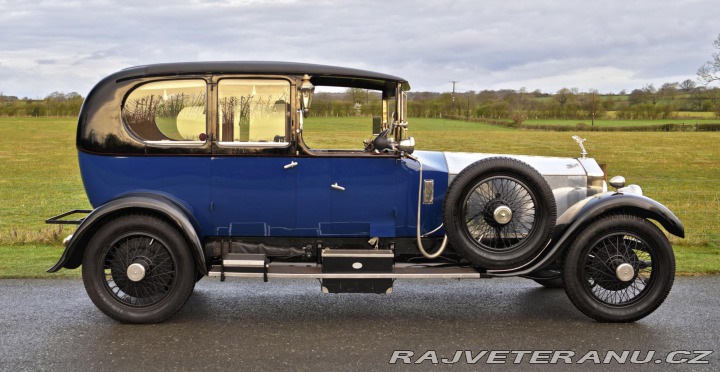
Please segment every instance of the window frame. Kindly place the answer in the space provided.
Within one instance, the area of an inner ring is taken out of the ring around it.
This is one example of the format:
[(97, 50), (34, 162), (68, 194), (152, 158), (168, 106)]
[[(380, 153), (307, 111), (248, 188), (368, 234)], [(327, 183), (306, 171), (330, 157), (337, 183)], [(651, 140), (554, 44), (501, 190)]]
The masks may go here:
[[(211, 93), (207, 78), (198, 76), (185, 77), (163, 78), (144, 81), (132, 87), (124, 96), (120, 108), (120, 115), (123, 127), (128, 135), (132, 138), (142, 143), (153, 147), (166, 148), (180, 147), (181, 148), (201, 148), (206, 146), (210, 140), (209, 132), (210, 126), (210, 109), (209, 111), (210, 102), (209, 98)], [(200, 140), (150, 140), (140, 137), (132, 128), (127, 121), (125, 115), (125, 108), (127, 101), (133, 93), (142, 87), (150, 84), (166, 82), (172, 82), (175, 81), (201, 81), (205, 86), (205, 130), (206, 138), (204, 141)]]
[[(296, 99), (295, 90), (296, 81), (288, 76), (249, 75), (216, 75), (212, 83), (215, 88), (214, 103), (214, 119), (213, 131), (214, 135), (213, 142), (217, 145), (219, 149), (241, 149), (245, 148), (250, 149), (285, 149), (293, 145), (292, 130), (294, 100)], [(288, 83), (288, 96), (285, 126), (285, 142), (269, 142), (247, 141), (243, 142), (237, 141), (222, 141), (219, 139), (221, 130), (220, 113), (220, 83), (224, 80), (255, 80), (282, 81)]]
[[(298, 156), (321, 157), (357, 157), (380, 158), (399, 158), (402, 154), (393, 152), (381, 153), (368, 152), (363, 149), (347, 149), (317, 148), (309, 147), (305, 141), (305, 135), (304, 130), (299, 130), (297, 140)], [(386, 87), (382, 90), (370, 89), (376, 91), (381, 92), (381, 119), (383, 128), (388, 128), (392, 123), (391, 117), (393, 112), (397, 112), (398, 108), (398, 100), (397, 96), (400, 86), (396, 85), (391, 89)], [(346, 86), (322, 85), (317, 85), (321, 87), (330, 87), (351, 88)]]

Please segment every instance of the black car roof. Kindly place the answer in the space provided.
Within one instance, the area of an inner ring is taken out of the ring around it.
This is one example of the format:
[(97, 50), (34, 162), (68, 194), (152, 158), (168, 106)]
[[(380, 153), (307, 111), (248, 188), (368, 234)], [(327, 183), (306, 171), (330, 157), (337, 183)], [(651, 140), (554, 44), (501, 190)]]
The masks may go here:
[[(385, 74), (356, 69), (313, 64), (280, 62), (187, 62), (185, 63), (170, 63), (146, 65), (128, 68), (109, 75), (96, 84), (85, 99), (78, 118), (77, 148), (81, 151), (103, 154), (146, 154), (151, 150), (157, 153), (169, 154), (178, 149), (146, 148), (144, 144), (131, 137), (123, 127), (121, 112), (123, 100), (131, 90), (140, 85), (156, 79), (192, 77), (209, 75), (224, 76), (280, 76), (297, 77), (307, 74), (311, 76), (312, 83), (318, 86), (331, 86), (381, 90), (393, 96), (399, 83), (405, 90), (409, 90), (409, 84), (402, 78)], [(195, 151), (204, 152), (203, 148), (182, 148), (182, 153), (191, 154)]]
[(168, 63), (145, 65), (127, 68), (115, 74), (115, 80), (123, 80), (137, 77), (158, 76), (167, 76), (208, 73), (215, 74), (273, 74), (296, 75), (308, 74), (312, 77), (312, 81), (314, 85), (330, 86), (355, 87), (369, 89), (383, 89), (387, 82), (399, 82), (403, 84), (405, 90), (409, 90), (409, 85), (405, 79), (396, 76), (380, 73), (357, 69), (325, 65), (289, 62), (243, 61), (222, 61), (218, 62), (192, 62)]

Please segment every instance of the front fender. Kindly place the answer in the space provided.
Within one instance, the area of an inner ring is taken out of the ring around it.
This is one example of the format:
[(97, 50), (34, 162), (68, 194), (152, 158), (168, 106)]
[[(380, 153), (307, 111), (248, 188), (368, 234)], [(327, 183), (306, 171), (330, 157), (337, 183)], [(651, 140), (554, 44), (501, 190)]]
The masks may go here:
[(558, 218), (555, 233), (556, 244), (560, 244), (563, 239), (573, 235), (580, 228), (593, 219), (608, 212), (623, 211), (645, 218), (655, 220), (661, 224), (668, 232), (681, 238), (685, 237), (684, 227), (682, 223), (668, 208), (656, 201), (645, 196), (629, 193), (606, 193), (588, 198), (570, 208)]
[(685, 233), (683, 224), (667, 207), (652, 199), (641, 195), (626, 193), (606, 193), (589, 197), (575, 204), (560, 216), (557, 220), (555, 231), (549, 249), (535, 261), (524, 267), (512, 270), (496, 271), (490, 271), (486, 273), (497, 276), (503, 276), (526, 275), (543, 269), (553, 263), (570, 244), (578, 233), (593, 220), (603, 215), (613, 213), (625, 213), (657, 221), (670, 233), (684, 239)]
[(96, 229), (111, 217), (131, 210), (140, 211), (149, 211), (163, 216), (174, 223), (185, 237), (193, 252), (199, 271), (203, 274), (207, 274), (207, 268), (201, 243), (191, 216), (180, 204), (168, 198), (155, 194), (140, 193), (123, 196), (112, 200), (93, 210), (83, 221), (73, 235), (61, 257), (57, 263), (46, 272), (58, 272), (61, 268), (74, 269), (81, 265), (85, 248)]

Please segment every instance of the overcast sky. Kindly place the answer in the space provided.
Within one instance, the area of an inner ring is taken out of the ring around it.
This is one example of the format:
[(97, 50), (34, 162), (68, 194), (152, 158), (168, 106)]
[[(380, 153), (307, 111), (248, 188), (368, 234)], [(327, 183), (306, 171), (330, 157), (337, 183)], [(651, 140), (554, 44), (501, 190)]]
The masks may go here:
[(161, 62), (227, 60), (270, 60), (307, 62), (368, 69), (408, 78), (414, 91), (450, 91), (450, 80), (457, 80), (457, 90), (520, 89), (554, 92), (563, 87), (615, 92), (695, 78), (697, 69), (714, 53), (712, 42), (720, 32), (717, 0), (607, 0), (603, 1), (491, 0), (422, 0), (418, 1), (362, 0), (264, 1), (260, 0), (174, 1), (157, 0), (91, 1), (10, 1), (0, 0), (0, 93), (38, 99), (54, 91), (77, 92), (85, 96), (91, 87), (103, 77), (124, 67)]

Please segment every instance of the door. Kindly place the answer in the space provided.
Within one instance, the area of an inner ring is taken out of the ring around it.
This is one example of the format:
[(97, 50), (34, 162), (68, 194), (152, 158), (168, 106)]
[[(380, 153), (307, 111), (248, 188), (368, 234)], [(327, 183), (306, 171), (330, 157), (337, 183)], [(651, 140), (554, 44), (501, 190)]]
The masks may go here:
[(396, 237), (396, 218), (398, 214), (397, 208), (396, 181), (400, 168), (399, 161), (396, 157), (376, 156), (353, 157), (333, 159), (332, 173), (331, 200), (332, 226), (334, 235), (341, 236), (386, 237)]
[(243, 156), (213, 156), (212, 161), (212, 183), (213, 187), (211, 207), (217, 236), (292, 236), (295, 226), (296, 174), (291, 170), (284, 167), (292, 162), (292, 158)]
[(290, 145), (287, 141), (289, 124), (290, 81), (283, 79), (246, 79), (224, 78), (217, 82), (217, 131), (213, 145), (212, 170), (212, 201), (211, 206), (216, 236), (293, 236), (295, 227), (296, 187), (297, 176), (294, 167), (294, 159)]
[(396, 184), (397, 177), (402, 171), (399, 158), (388, 156), (378, 156), (348, 151), (347, 157), (337, 153), (331, 156), (302, 157), (298, 161), (297, 226), (307, 230), (315, 229), (317, 236), (370, 237), (396, 237), (396, 220), (398, 216), (397, 204), (398, 198)]

